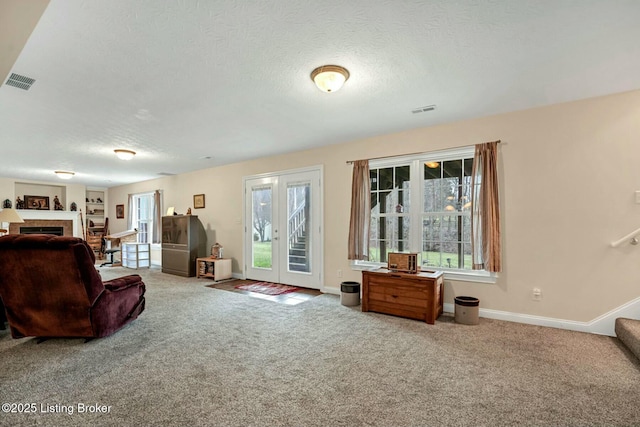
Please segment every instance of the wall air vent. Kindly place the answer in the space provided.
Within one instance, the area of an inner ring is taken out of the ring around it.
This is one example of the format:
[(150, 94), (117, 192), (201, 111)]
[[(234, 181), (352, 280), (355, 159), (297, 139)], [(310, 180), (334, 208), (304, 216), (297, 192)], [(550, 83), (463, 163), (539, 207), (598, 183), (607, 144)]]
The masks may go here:
[(32, 86), (36, 79), (34, 79), (24, 76), (18, 74), (12, 73), (6, 82), (6, 86), (7, 85), (13, 86), (21, 89), (28, 90)]
[(172, 176), (176, 174), (173, 173), (161, 172), (159, 173), (158, 174), (158, 175), (165, 176)]
[(415, 114), (431, 111), (435, 110), (436, 109), (436, 105), (427, 105), (429, 106), (420, 107), (413, 109), (412, 108), (412, 113)]

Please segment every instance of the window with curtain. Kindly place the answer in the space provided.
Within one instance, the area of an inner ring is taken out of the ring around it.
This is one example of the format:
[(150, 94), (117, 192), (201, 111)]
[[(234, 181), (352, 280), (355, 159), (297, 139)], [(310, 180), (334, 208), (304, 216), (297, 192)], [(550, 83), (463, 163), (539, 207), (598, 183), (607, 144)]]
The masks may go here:
[(138, 230), (137, 238), (139, 243), (153, 243), (154, 215), (154, 195), (153, 191), (148, 193), (136, 194), (132, 195), (131, 205), (132, 227)]
[(370, 215), (370, 261), (354, 261), (356, 265), (370, 266), (374, 265), (385, 266), (389, 252), (406, 252), (419, 253), (422, 269), (436, 269), (451, 273), (489, 277), (489, 273), (483, 270), (473, 270), (471, 239), (471, 205), (474, 146), (429, 153), (369, 161), (371, 210)]

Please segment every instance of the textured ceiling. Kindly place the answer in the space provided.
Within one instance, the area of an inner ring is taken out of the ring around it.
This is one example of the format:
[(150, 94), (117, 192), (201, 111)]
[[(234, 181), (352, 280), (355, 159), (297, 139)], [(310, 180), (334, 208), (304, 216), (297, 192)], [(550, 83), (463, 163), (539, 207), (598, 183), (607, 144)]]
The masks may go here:
[[(51, 0), (11, 71), (37, 80), (28, 92), (3, 84), (0, 88), (0, 141), (2, 160), (1, 176), (40, 181), (55, 180), (52, 170), (63, 169), (77, 172), (72, 182), (105, 187), (155, 178), (161, 173), (175, 174), (254, 158), (353, 140), (358, 138), (640, 88), (640, 1), (486, 0), (349, 0), (238, 0), (234, 1), (156, 0)], [(309, 78), (310, 71), (322, 64), (340, 64), (350, 71), (351, 77), (340, 92), (328, 94), (319, 91)], [(132, 161), (122, 162), (112, 154), (115, 148), (129, 148), (139, 153)], [(412, 114), (411, 109), (436, 103), (434, 112)]]

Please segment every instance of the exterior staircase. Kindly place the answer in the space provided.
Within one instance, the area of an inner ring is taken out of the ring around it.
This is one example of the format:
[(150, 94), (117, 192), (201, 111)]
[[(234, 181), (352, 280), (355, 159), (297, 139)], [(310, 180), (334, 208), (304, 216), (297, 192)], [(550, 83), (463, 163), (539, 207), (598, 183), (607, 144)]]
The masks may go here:
[(288, 262), (290, 271), (309, 272), (309, 247), (307, 237), (307, 233), (308, 227), (306, 203), (302, 202), (291, 214), (288, 219), (288, 226), (289, 234), (288, 239), (289, 253)]
[(309, 251), (308, 247), (306, 243), (306, 236), (301, 236), (303, 237), (298, 238), (296, 242), (290, 243), (289, 254), (289, 269), (292, 271), (296, 271), (305, 272), (309, 271)]
[(615, 332), (618, 339), (640, 360), (640, 320), (625, 318), (617, 318), (615, 322)]

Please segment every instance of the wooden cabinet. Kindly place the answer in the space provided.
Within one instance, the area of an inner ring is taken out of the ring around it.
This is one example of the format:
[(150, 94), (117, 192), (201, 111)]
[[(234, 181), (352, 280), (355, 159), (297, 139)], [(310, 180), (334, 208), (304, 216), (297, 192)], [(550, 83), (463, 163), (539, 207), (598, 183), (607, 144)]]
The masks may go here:
[(362, 312), (372, 311), (425, 321), (430, 324), (434, 324), (436, 319), (443, 312), (443, 272), (420, 272), (415, 274), (394, 272), (384, 269), (363, 272)]
[(197, 258), (196, 263), (196, 274), (197, 278), (210, 278), (216, 281), (232, 278), (232, 270), (231, 259), (227, 259), (206, 257), (207, 258)]
[(141, 268), (150, 268), (150, 244), (146, 243), (121, 243), (121, 256), (122, 266), (124, 267), (136, 269)]
[(205, 255), (206, 237), (203, 226), (195, 215), (174, 215), (162, 217), (162, 272), (187, 277), (192, 277), (196, 275), (196, 258), (201, 257)]

